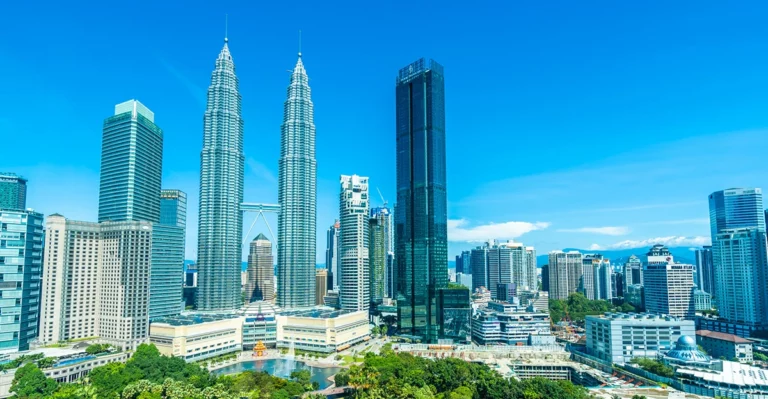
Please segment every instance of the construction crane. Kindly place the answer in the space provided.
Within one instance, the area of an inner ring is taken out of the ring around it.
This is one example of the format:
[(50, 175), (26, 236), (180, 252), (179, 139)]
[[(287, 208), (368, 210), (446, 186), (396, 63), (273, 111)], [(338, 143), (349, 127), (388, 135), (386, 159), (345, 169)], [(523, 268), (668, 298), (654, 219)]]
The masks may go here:
[(387, 207), (388, 202), (383, 196), (379, 188), (377, 186), (377, 191), (380, 196), (383, 203), (383, 207)]

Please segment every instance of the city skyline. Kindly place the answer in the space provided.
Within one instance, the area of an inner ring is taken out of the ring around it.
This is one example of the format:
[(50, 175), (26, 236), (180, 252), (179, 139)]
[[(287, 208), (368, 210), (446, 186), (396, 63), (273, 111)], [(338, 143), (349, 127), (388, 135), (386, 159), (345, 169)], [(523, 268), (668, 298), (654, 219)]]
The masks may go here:
[[(283, 11), (279, 5), (264, 9), (238, 8), (230, 9), (230, 33), (243, 61), (238, 70), (244, 86), (244, 119), (249, 121), (246, 137), (246, 201), (276, 202), (278, 146), (285, 68), (295, 55), (299, 28), (304, 31), (304, 45), (312, 62), (314, 98), (318, 106), (318, 225), (327, 227), (336, 217), (336, 178), (349, 162), (394, 204), (394, 151), (390, 84), (392, 71), (424, 52), (449, 66), (449, 92), (446, 136), (449, 184), (449, 257), (488, 238), (512, 238), (529, 243), (543, 253), (563, 247), (598, 248), (648, 247), (653, 243), (696, 247), (709, 242), (706, 202), (701, 195), (728, 187), (767, 187), (766, 168), (760, 161), (768, 119), (764, 114), (766, 83), (757, 74), (767, 66), (765, 43), (757, 43), (751, 16), (732, 9), (740, 24), (729, 22), (727, 34), (706, 49), (700, 45), (713, 42), (705, 27), (720, 13), (715, 9), (688, 10), (701, 18), (681, 22), (696, 37), (689, 37), (664, 20), (650, 37), (619, 28), (613, 38), (600, 37), (598, 28), (577, 33), (578, 38), (598, 36), (589, 59), (557, 41), (565, 34), (560, 30), (545, 36), (542, 32), (566, 17), (557, 12), (528, 35), (519, 34), (532, 26), (527, 22), (507, 33), (483, 28), (468, 37), (483, 44), (474, 49), (465, 41), (454, 45), (455, 31), (447, 30), (432, 43), (404, 44), (395, 36), (396, 48), (376, 37), (396, 33), (377, 19), (357, 38), (344, 39), (336, 29), (317, 24), (311, 5), (289, 26), (278, 26), (267, 19)], [(25, 130), (25, 135), (9, 135), (9, 146), (20, 145), (27, 136), (39, 137), (57, 152), (44, 151), (44, 162), (11, 152), (3, 168), (30, 179), (29, 206), (47, 215), (57, 211), (75, 220), (95, 221), (98, 198), (99, 123), (115, 103), (134, 97), (156, 112), (169, 149), (162, 182), (190, 193), (189, 209), (198, 208), (199, 130), (211, 53), (221, 44), (223, 15), (192, 9), (186, 17), (202, 29), (180, 28), (178, 33), (158, 30), (131, 33), (151, 44), (148, 58), (128, 69), (101, 56), (105, 41), (115, 41), (128, 21), (118, 16), (107, 26), (97, 22), (102, 38), (70, 30), (46, 45), (43, 54), (28, 53), (46, 33), (47, 14), (27, 28), (12, 20), (0, 28), (24, 35), (18, 43), (3, 43), (0, 53), (10, 61), (0, 67), (6, 74), (41, 84), (15, 89), (17, 82), (9, 82), (9, 90), (21, 93), (17, 102), (3, 101), (7, 114), (0, 115), (0, 130)], [(509, 165), (487, 156), (480, 162), (459, 162), (464, 155), (475, 161), (486, 144), (481, 138), (499, 139), (497, 131), (523, 141), (535, 151), (513, 157)], [(376, 153), (339, 156), (332, 148), (353, 131), (360, 120), (371, 121), (363, 144), (380, 143)], [(572, 197), (584, 180), (615, 192), (629, 192), (651, 181), (663, 197), (645, 194)], [(99, 55), (97, 71), (77, 71), (73, 60), (63, 58), (53, 66), (44, 61), (45, 54), (71, 51), (76, 42), (75, 54)], [(579, 159), (537, 162), (546, 152), (583, 151), (590, 146), (594, 156), (587, 165)], [(336, 83), (344, 76), (338, 66), (353, 57), (367, 66), (365, 74), (350, 71), (349, 88)], [(743, 161), (724, 172), (700, 154), (738, 155)], [(197, 212), (190, 212), (186, 259), (194, 259), (197, 245)], [(486, 69), (501, 61), (511, 69), (502, 79), (477, 76), (477, 63)], [(57, 124), (32, 116), (23, 104), (32, 98), (42, 98), (40, 106)], [(470, 91), (482, 96), (490, 118), (479, 126)], [(536, 7), (515, 9), (516, 17), (542, 23)], [(275, 43), (254, 43), (247, 39), (269, 31), (279, 33)], [(738, 65), (726, 62), (711, 67), (697, 61), (703, 57), (744, 60)], [(335, 101), (361, 90), (372, 93), (354, 104)], [(538, 48), (566, 55), (568, 63), (558, 66)], [(322, 264), (325, 230), (319, 229), (316, 261)], [(624, 39), (633, 53), (610, 46), (616, 38)], [(105, 10), (97, 7), (70, 20), (77, 22)], [(617, 71), (609, 76), (585, 71), (606, 60), (597, 71)], [(254, 16), (269, 23), (257, 27), (243, 22)], [(673, 59), (661, 69), (653, 63), (662, 55)], [(703, 76), (717, 80), (705, 89), (698, 86)], [(479, 7), (476, 16), (492, 17), (491, 10)], [(357, 55), (358, 43), (366, 43), (371, 50)], [(59, 75), (64, 75), (80, 85), (74, 90)], [(612, 5), (611, 11), (635, 9), (630, 5)], [(160, 8), (156, 17), (167, 19), (170, 9)], [(77, 126), (58, 136), (60, 124)], [(502, 99), (488, 90), (501, 92), (512, 99)], [(530, 71), (540, 66), (548, 67), (539, 75)], [(507, 126), (501, 116), (508, 113), (513, 118)], [(394, 10), (381, 8), (382, 20)], [(335, 18), (343, 18), (360, 10), (352, 9)], [(676, 6), (666, 11), (673, 14), (683, 12)], [(85, 72), (94, 74), (93, 80), (81, 78)], [(513, 45), (517, 51), (495, 51)], [(736, 49), (726, 45), (732, 41), (741, 43)], [(617, 23), (633, 22), (624, 15)], [(621, 131), (621, 142), (610, 139)], [(558, 118), (541, 118), (544, 111)], [(415, 14), (428, 11), (415, 5)], [(67, 14), (83, 11), (77, 5)], [(671, 76), (652, 84), (662, 74)], [(651, 48), (663, 39), (669, 43)]]

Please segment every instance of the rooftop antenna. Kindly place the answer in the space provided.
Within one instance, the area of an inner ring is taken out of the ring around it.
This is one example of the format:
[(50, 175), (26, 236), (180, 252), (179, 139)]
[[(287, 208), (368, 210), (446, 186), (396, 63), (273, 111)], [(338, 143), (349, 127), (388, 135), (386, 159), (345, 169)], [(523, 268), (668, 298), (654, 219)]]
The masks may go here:
[(228, 14), (225, 14), (225, 40), (224, 38), (225, 43), (228, 42)]
[(301, 49), (301, 30), (299, 30), (299, 47), (298, 45), (299, 49), (298, 56), (300, 57), (302, 56)]

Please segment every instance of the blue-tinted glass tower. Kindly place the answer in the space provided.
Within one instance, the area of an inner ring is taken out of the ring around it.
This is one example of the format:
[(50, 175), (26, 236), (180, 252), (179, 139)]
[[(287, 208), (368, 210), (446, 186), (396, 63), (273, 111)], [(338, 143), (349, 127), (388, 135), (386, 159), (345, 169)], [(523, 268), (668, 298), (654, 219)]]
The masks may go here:
[(163, 189), (160, 193), (160, 222), (153, 225), (152, 246), (152, 265), (150, 275), (150, 292), (149, 315), (150, 319), (167, 316), (178, 315), (183, 309), (183, 265), (185, 256), (186, 197), (186, 193), (179, 190)]
[(231, 310), (239, 308), (242, 303), (241, 291), (242, 251), (242, 215), (240, 207), (243, 199), (244, 171), (243, 132), (243, 121), (241, 115), (241, 99), (238, 79), (235, 73), (235, 66), (225, 37), (225, 43), (216, 61), (207, 95), (207, 105), (204, 117), (203, 148), (201, 152), (200, 191), (198, 231), (198, 290), (196, 296), (197, 308), (204, 311)]
[(761, 189), (757, 188), (733, 188), (712, 193), (709, 197), (710, 220), (712, 237), (712, 252), (715, 280), (715, 291), (720, 316), (730, 322), (748, 326), (752, 329), (765, 328), (768, 324), (768, 289), (766, 285), (768, 277), (768, 259), (766, 259), (766, 233), (765, 216)]
[(6, 173), (0, 172), (0, 208), (13, 209), (26, 209), (26, 189), (27, 179), (12, 173)]
[(443, 67), (433, 60), (427, 61), (421, 59), (400, 70), (396, 80), (396, 159), (397, 203), (395, 209), (395, 254), (397, 287), (398, 323), (401, 334), (413, 336), (423, 342), (436, 342), (439, 337), (437, 291), (447, 286), (447, 228), (444, 78)]

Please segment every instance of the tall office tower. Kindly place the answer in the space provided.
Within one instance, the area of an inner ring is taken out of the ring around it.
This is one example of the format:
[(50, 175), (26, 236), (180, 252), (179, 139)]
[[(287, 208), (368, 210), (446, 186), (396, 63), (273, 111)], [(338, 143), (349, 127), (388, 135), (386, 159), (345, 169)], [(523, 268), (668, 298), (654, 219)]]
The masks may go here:
[(456, 255), (455, 260), (455, 274), (464, 273), (464, 270), (462, 261), (463, 259), (461, 255)]
[(26, 191), (27, 179), (12, 173), (6, 173), (0, 172), (0, 208), (21, 210), (26, 209)]
[(2, 289), (2, 300), (0, 300), (0, 321), (0, 351), (29, 351), (29, 343), (38, 337), (38, 318), (39, 312), (43, 253), (43, 215), (32, 211), (0, 208), (0, 223), (2, 230), (0, 237), (0, 289)]
[(697, 279), (695, 282), (700, 289), (716, 297), (714, 266), (712, 246), (704, 246), (700, 249), (695, 249), (695, 257), (696, 275)]
[(456, 256), (456, 273), (470, 274), (472, 273), (471, 262), (470, 260), (471, 256), (471, 251), (462, 251), (461, 254)]
[(130, 100), (115, 106), (114, 116), (104, 119), (103, 127), (98, 221), (141, 221), (158, 222), (160, 218), (160, 197), (162, 170), (163, 140), (163, 132), (154, 122), (154, 113), (138, 101)]
[(471, 250), (472, 281), (472, 291), (481, 287), (488, 288), (489, 284), (488, 273), (488, 245)]
[(149, 298), (151, 259), (147, 254), (151, 254), (153, 241), (153, 223), (142, 221), (101, 222), (101, 271), (100, 275), (101, 291), (99, 307), (99, 335), (102, 340), (125, 350), (134, 350), (140, 344), (145, 342), (148, 336), (149, 316)]
[(617, 272), (614, 270), (611, 274), (612, 292), (612, 296), (616, 298), (624, 298), (624, 287), (623, 272)]
[(371, 212), (371, 217), (369, 220), (369, 284), (370, 299), (372, 304), (378, 304), (383, 302), (383, 299), (386, 295), (386, 291), (387, 247), (387, 240), (388, 236), (387, 227), (387, 215)]
[(339, 235), (340, 223), (338, 219), (329, 228), (326, 235), (327, 239), (326, 254), (326, 269), (328, 269), (328, 289), (338, 289), (338, 264), (339, 256), (338, 251)]
[(423, 58), (400, 70), (396, 82), (396, 122), (397, 204), (395, 216), (396, 232), (396, 258), (398, 285), (398, 326), (401, 333), (421, 337), (423, 342), (436, 342), (439, 336), (437, 313), (437, 290), (447, 287), (447, 215), (445, 137), (445, 92), (443, 67), (431, 59), (428, 65)]
[(152, 247), (152, 263), (150, 277), (150, 291), (149, 314), (150, 319), (180, 314), (184, 307), (183, 302), (183, 285), (184, 273), (183, 268), (185, 256), (186, 210), (186, 194), (182, 190), (164, 189), (160, 193), (160, 222), (153, 224)]
[(738, 228), (736, 229), (721, 229), (713, 241), (713, 260), (717, 269), (716, 290), (719, 315), (730, 322), (755, 327), (760, 327), (768, 325), (768, 307), (765, 303), (766, 289), (766, 266), (768, 262), (766, 258), (766, 233), (755, 228)]
[(235, 66), (225, 37), (225, 43), (216, 61), (207, 95), (207, 106), (204, 117), (203, 147), (201, 153), (200, 194), (198, 230), (198, 290), (196, 296), (197, 308), (204, 311), (231, 310), (241, 307), (242, 220), (241, 205), (243, 198), (244, 163), (243, 144), (243, 121), (241, 117), (241, 99), (238, 79), (235, 73)]
[(761, 188), (733, 188), (712, 193), (709, 197), (710, 223), (712, 236), (712, 252), (715, 280), (715, 292), (720, 316), (730, 322), (747, 326), (751, 330), (757, 327), (764, 328), (768, 327), (768, 273), (768, 261), (766, 257), (766, 235), (765, 214)]
[[(511, 274), (509, 282), (515, 284), (518, 290), (526, 286), (528, 264), (527, 259), (528, 254), (526, 249), (522, 243), (517, 243), (510, 241), (501, 245), (509, 248), (510, 254), (510, 264)], [(505, 280), (501, 283), (507, 283)]]
[(570, 251), (566, 253), (562, 251), (553, 251), (549, 253), (549, 298), (554, 299), (567, 299), (570, 294), (578, 291), (580, 283), (582, 279), (582, 254), (577, 251)]
[(387, 252), (386, 280), (386, 284), (385, 289), (387, 298), (394, 298), (395, 294), (395, 285), (396, 287), (395, 277), (394, 252)]
[(627, 261), (624, 266), (624, 287), (628, 287), (630, 285), (640, 284), (641, 286), (643, 283), (643, 266), (641, 261), (636, 255), (631, 255)]
[(327, 293), (327, 289), (328, 273), (327, 269), (316, 269), (315, 287), (315, 305), (324, 305), (324, 298)]
[(691, 318), (695, 317), (695, 306), (693, 294), (694, 289), (693, 278), (694, 265), (670, 263), (666, 264), (654, 263), (646, 266), (643, 285), (645, 300), (645, 308), (648, 313), (664, 314), (678, 317)]
[(278, 243), (277, 252), (278, 288), (277, 304), (284, 309), (313, 306), (315, 299), (316, 209), (316, 187), (315, 128), (313, 120), (313, 107), (308, 79), (300, 54), (291, 76), (291, 82), (287, 91), (287, 99), (284, 104), (284, 117), (281, 129), (281, 154), (279, 162), (278, 199), (281, 209), (278, 218)]
[(550, 288), (549, 281), (549, 265), (543, 265), (541, 269), (541, 275), (542, 291), (549, 292)]
[(385, 248), (387, 252), (393, 252), (394, 243), (393, 224), (393, 218), (391, 210), (387, 207), (385, 202), (384, 206), (380, 207), (370, 208), (370, 214), (371, 218), (376, 218), (382, 221), (380, 224), (384, 227), (385, 235)]
[(340, 220), (339, 247), (340, 259), (339, 263), (340, 275), (340, 289), (341, 308), (349, 310), (369, 310), (371, 301), (370, 284), (369, 232), (369, 197), (368, 178), (355, 175), (350, 176), (342, 175), (340, 179), (341, 188), (340, 193)]
[(586, 254), (582, 259), (582, 277), (579, 283), (578, 291), (585, 295), (587, 299), (593, 300), (597, 299), (595, 296), (595, 282), (596, 278), (595, 271), (595, 263), (599, 261), (602, 257), (601, 255), (597, 254), (598, 255)]
[(668, 248), (661, 244), (655, 244), (649, 251), (646, 255), (645, 260), (646, 258), (645, 266), (655, 265), (665, 265), (670, 263), (674, 263), (674, 258), (668, 249)]
[(512, 273), (510, 255), (510, 249), (505, 246), (498, 246), (494, 245), (489, 247), (487, 253), (488, 287), (491, 294), (491, 298), (495, 300), (498, 298), (498, 293), (497, 289), (499, 284), (511, 283), (512, 277)]
[(524, 290), (534, 291), (538, 291), (537, 265), (536, 252), (535, 247), (529, 246), (525, 247), (526, 255), (526, 263), (519, 287)]
[(600, 254), (590, 254), (584, 256), (582, 260), (582, 277), (579, 290), (590, 300), (611, 300), (613, 297), (613, 285), (611, 281), (611, 277), (612, 271), (609, 260), (605, 258)]
[(275, 296), (274, 265), (272, 251), (272, 243), (261, 233), (253, 239), (250, 245), (247, 270), (247, 282), (245, 292), (245, 299), (248, 303), (259, 300), (272, 301)]
[(40, 325), (40, 341), (46, 344), (99, 336), (98, 321), (99, 321), (100, 275), (101, 264), (99, 260), (101, 244), (101, 232), (99, 223), (68, 220), (60, 214), (52, 214), (46, 219), (45, 234), (45, 244), (41, 302), (42, 306)]
[(613, 282), (614, 274), (609, 259), (602, 259), (595, 269), (595, 291), (596, 289), (595, 295), (596, 299), (606, 300), (611, 301), (616, 295), (615, 290), (615, 286)]

